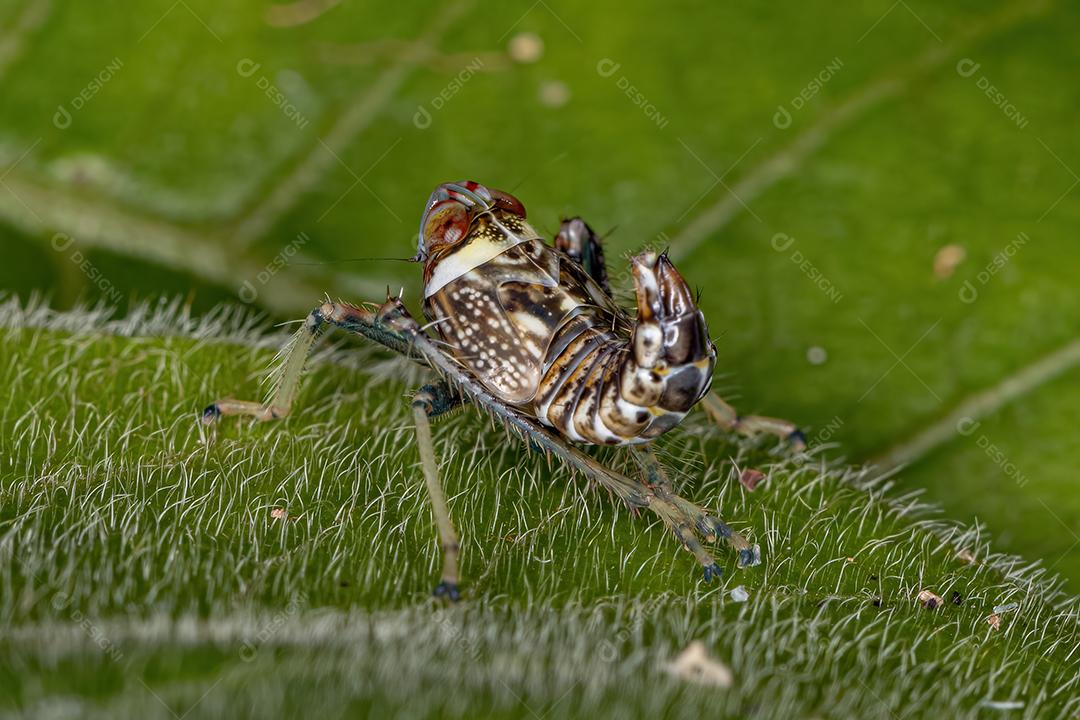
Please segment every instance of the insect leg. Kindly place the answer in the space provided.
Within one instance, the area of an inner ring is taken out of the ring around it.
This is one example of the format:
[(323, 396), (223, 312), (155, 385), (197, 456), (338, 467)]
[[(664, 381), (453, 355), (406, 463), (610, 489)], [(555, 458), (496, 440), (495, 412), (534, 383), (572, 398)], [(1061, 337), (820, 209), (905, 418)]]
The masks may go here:
[[(760, 564), (760, 548), (746, 540), (741, 534), (733, 530), (725, 523), (696, 504), (679, 496), (674, 492), (668, 475), (659, 460), (651, 444), (631, 446), (631, 452), (645, 475), (646, 481), (656, 493), (678, 508), (682, 515), (684, 522), (695, 528), (707, 541), (713, 541), (718, 537), (725, 539), (738, 554), (738, 563), (740, 568)], [(695, 550), (695, 555), (705, 564), (700, 554)], [(710, 567), (705, 565), (707, 578)], [(719, 568), (714, 570), (719, 577)]]
[(578, 262), (590, 276), (608, 295), (612, 294), (608, 279), (600, 237), (579, 216), (562, 222), (559, 231), (554, 240), (555, 248), (565, 253)]
[(390, 327), (386, 319), (368, 310), (338, 301), (324, 303), (313, 310), (279, 355), (281, 361), (273, 375), (273, 389), (267, 402), (263, 403), (226, 398), (212, 403), (201, 413), (204, 424), (211, 424), (223, 416), (237, 415), (250, 416), (261, 422), (284, 418), (291, 412), (308, 358), (321, 330), (327, 324), (361, 335), (414, 359), (419, 359), (410, 352), (408, 339)]
[[(693, 552), (705, 569), (706, 580), (720, 576), (720, 568), (703, 548), (693, 532), (704, 527), (677, 504), (695, 508), (699, 516), (705, 516), (704, 511), (673, 494), (664, 492), (605, 467), (590, 456), (569, 444), (533, 419), (523, 415), (494, 397), (470, 375), (462, 370), (454, 359), (441, 352), (421, 330), (417, 324), (403, 312), (403, 306), (400, 313), (387, 312), (396, 316), (395, 327), (403, 333), (410, 336), (413, 350), (424, 357), (430, 366), (442, 374), (458, 392), (469, 397), (475, 404), (503, 422), (542, 451), (556, 456), (633, 507), (647, 507), (657, 515), (686, 547)], [(716, 535), (716, 526), (710, 526), (710, 534)], [(390, 299), (386, 304), (401, 303), (396, 299)]]
[(748, 437), (764, 433), (770, 433), (786, 441), (796, 453), (806, 448), (806, 438), (796, 425), (786, 420), (761, 416), (740, 416), (735, 409), (714, 392), (709, 392), (701, 399), (701, 405), (710, 418), (726, 431), (733, 431)]
[(460, 597), (458, 585), (458, 559), (460, 551), (458, 537), (451, 520), (443, 488), (438, 475), (438, 470), (430, 428), (430, 418), (442, 413), (460, 403), (460, 396), (453, 392), (444, 381), (434, 385), (426, 385), (415, 394), (412, 401), (412, 408), (416, 426), (417, 440), (423, 473), (440, 538), (443, 555), (443, 568), (440, 582), (433, 592), (436, 597), (444, 597), (455, 603)]
[(455, 391), (474, 402), (493, 417), (516, 431), (541, 451), (557, 455), (572, 467), (613, 492), (632, 506), (643, 507), (648, 505), (651, 497), (639, 483), (605, 467), (593, 458), (572, 446), (533, 419), (525, 416), (493, 395), (469, 373), (464, 370), (457, 360), (440, 350), (409, 315), (397, 298), (391, 298), (379, 310), (379, 314), (388, 318), (393, 329), (409, 339), (410, 350), (443, 376)]

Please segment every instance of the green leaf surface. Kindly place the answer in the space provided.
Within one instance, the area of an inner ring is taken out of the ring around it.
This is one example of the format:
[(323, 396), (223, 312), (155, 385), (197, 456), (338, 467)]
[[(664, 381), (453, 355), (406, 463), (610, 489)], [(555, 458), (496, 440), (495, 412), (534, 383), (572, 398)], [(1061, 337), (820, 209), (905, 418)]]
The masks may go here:
[[(1023, 703), (1028, 717), (1075, 711), (1076, 601), (1022, 561), (991, 553), (985, 538), (955, 523), (932, 519), (923, 506), (863, 472), (804, 458), (781, 458), (764, 443), (729, 443), (704, 421), (692, 422), (663, 447), (684, 493), (702, 500), (762, 546), (763, 565), (738, 571), (729, 552), (720, 555), (726, 576), (720, 585), (702, 583), (699, 566), (657, 525), (632, 515), (466, 410), (438, 424), (435, 437), (464, 550), (465, 598), (447, 610), (428, 597), (441, 562), (403, 395), (413, 384), (401, 362), (352, 352), (330, 354), (315, 367), (298, 413), (282, 424), (230, 423), (208, 433), (196, 419), (204, 399), (224, 390), (251, 397), (278, 338), (260, 336), (243, 314), (193, 322), (177, 304), (110, 322), (105, 314), (26, 312), (10, 302), (1, 309), (0, 376), (12, 397), (0, 415), (5, 463), (0, 476), (0, 542), (7, 570), (0, 576), (0, 684), (4, 706), (36, 716), (53, 710), (59, 697), (81, 716), (285, 716), (321, 708), (357, 715), (513, 716), (552, 709), (564, 717), (692, 715), (792, 717), (824, 713), (883, 718), (902, 712), (925, 716), (946, 705), (956, 717), (980, 717), (993, 702)], [(670, 663), (695, 639), (734, 674), (731, 688), (716, 688), (670, 672)], [(753, 466), (769, 476), (752, 494), (737, 482), (738, 469)], [(917, 599), (926, 589), (944, 602), (931, 610)], [(58, 389), (42, 396), (37, 379), (46, 375)]]
[[(1068, 592), (1080, 590), (1080, 505), (1076, 499), (1078, 372), (1073, 348), (1080, 325), (1075, 229), (1080, 223), (1080, 137), (1077, 132), (1080, 8), (1062, 1), (807, 3), (477, 3), (257, 3), (157, 0), (133, 4), (0, 0), (0, 289), (65, 308), (99, 301), (126, 314), (147, 297), (177, 298), (193, 317), (238, 297), (277, 320), (299, 318), (327, 292), (360, 302), (402, 285), (413, 308), (421, 290), (417, 267), (385, 259), (411, 256), (423, 201), (438, 182), (468, 177), (518, 194), (536, 226), (552, 234), (561, 217), (580, 214), (605, 235), (608, 263), (626, 290), (625, 256), (645, 245), (666, 246), (700, 295), (719, 353), (717, 387), (742, 410), (790, 418), (804, 427), (819, 451), (860, 463), (880, 460), (900, 491), (943, 505), (946, 517), (985, 527), (1000, 549), (1062, 574)], [(198, 617), (217, 611), (248, 628), (304, 587), (297, 577), (377, 576), (364, 592), (311, 590), (304, 607), (332, 607), (337, 622), (374, 628), (365, 614), (385, 612), (395, 628), (424, 621), (412, 609), (436, 560), (398, 564), (404, 543), (352, 556), (363, 523), (340, 543), (233, 580), (222, 571), (247, 552), (266, 562), (321, 536), (315, 525), (273, 541), (238, 523), (235, 505), (215, 508), (233, 527), (196, 525), (181, 534), (178, 509), (193, 496), (167, 489), (170, 504), (121, 494), (134, 516), (159, 512), (172, 540), (135, 551), (96, 531), (71, 531), (70, 556), (37, 558), (49, 577), (101, 559), (102, 567), (77, 607), (106, 623), (147, 603)], [(663, 588), (683, 602), (691, 583), (669, 564), (667, 544), (612, 511), (598, 527), (628, 533), (621, 542), (577, 528), (557, 542), (493, 563), (472, 621), (508, 629), (519, 621), (496, 598), (556, 607), (553, 636), (596, 621), (601, 634), (619, 629), (588, 614), (626, 589), (631, 610)], [(198, 404), (257, 375), (265, 358), (180, 342), (92, 340), (89, 358), (128, 354), (132, 379), (152, 370), (144, 395), (168, 381), (169, 418), (185, 418)], [(307, 448), (291, 444), (284, 457), (246, 456), (250, 437), (292, 443), (287, 433), (261, 428), (225, 434), (243, 464), (232, 472), (274, 483), (245, 490), (206, 485), (202, 502), (242, 502), (249, 520), (310, 471)], [(394, 408), (406, 385), (377, 386), (339, 368), (309, 402), (367, 438), (391, 431), (405, 445), (407, 417)], [(196, 643), (183, 652), (136, 639), (131, 654), (170, 685), (177, 703), (193, 702), (206, 684), (182, 680), (204, 661), (241, 687), (260, 664), (228, 670), (236, 654)], [(110, 399), (48, 393), (58, 446), (113, 411), (133, 428), (164, 427), (164, 417), (124, 385)], [(483, 486), (476, 528), (535, 527), (552, 507), (605, 506), (565, 495), (569, 479), (544, 467), (528, 476), (543, 492), (509, 516)], [(830, 706), (873, 715), (867, 693), (794, 689), (790, 697), (763, 681), (721, 708), (733, 714), (768, 696), (796, 714)], [(598, 563), (643, 542), (655, 559), (610, 571), (523, 580), (525, 566), (551, 567), (553, 548), (588, 548)], [(377, 470), (401, 527), (427, 512), (416, 487), (404, 491), (411, 458)], [(9, 340), (10, 378), (58, 389), (67, 378), (41, 347), (34, 369), (16, 370), (33, 333)], [(650, 662), (689, 639), (690, 632), (648, 625), (667, 645), (637, 638), (627, 646)], [(317, 505), (329, 517), (372, 489), (344, 481)], [(14, 628), (35, 622), (33, 593), (1, 598)], [(191, 453), (186, 427), (168, 425), (172, 435), (144, 436), (136, 451), (156, 457), (158, 440)], [(392, 696), (343, 678), (326, 703), (355, 694), (392, 705)], [(115, 714), (148, 714), (154, 699), (115, 689)], [(805, 540), (798, 511), (776, 499), (777, 531)], [(96, 695), (86, 656), (70, 666), (71, 692)], [(517, 716), (502, 687), (477, 688), (492, 711)], [(534, 34), (543, 42), (536, 62), (517, 62), (509, 49)], [(32, 443), (23, 468), (47, 478), (49, 450)], [(970, 699), (982, 691), (967, 668), (947, 690)], [(949, 245), (963, 250), (952, 273), (935, 273), (935, 257)], [(735, 614), (697, 615), (721, 649), (719, 628)], [(295, 645), (289, 658), (300, 684), (313, 660)], [(732, 452), (726, 446), (705, 465), (726, 479)], [(464, 430), (442, 430), (444, 447), (475, 446)], [(837, 561), (811, 543), (799, 568)], [(477, 477), (525, 461), (497, 454)], [(9, 409), (10, 444), (30, 402)], [(618, 686), (629, 665), (614, 664), (599, 685)], [(819, 649), (800, 656), (813, 688)], [(584, 709), (606, 697), (601, 690), (568, 699)], [(410, 525), (412, 542), (431, 545), (430, 528)], [(83, 486), (86, 507), (105, 513), (102, 497)], [(891, 707), (908, 697), (871, 683)], [(534, 696), (552, 703), (565, 686), (554, 683)], [(451, 475), (471, 479), (476, 452)], [(24, 519), (5, 501), (10, 530)], [(60, 664), (34, 671), (47, 685)], [(73, 362), (77, 379), (101, 369)], [(806, 572), (780, 583), (806, 588)], [(491, 654), (513, 653), (493, 636)], [(764, 515), (742, 519), (764, 532)], [(9, 588), (31, 587), (10, 571)], [(268, 703), (284, 691), (262, 685)], [(540, 655), (565, 649), (554, 639)], [(402, 579), (385, 581), (393, 563)], [(36, 649), (19, 656), (45, 662)]]

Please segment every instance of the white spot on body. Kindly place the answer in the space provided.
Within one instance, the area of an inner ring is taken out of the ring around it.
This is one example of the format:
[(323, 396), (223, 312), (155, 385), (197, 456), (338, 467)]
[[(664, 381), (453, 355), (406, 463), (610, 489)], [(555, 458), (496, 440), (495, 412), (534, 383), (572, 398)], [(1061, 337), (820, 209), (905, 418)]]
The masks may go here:
[(513, 315), (513, 321), (517, 326), (534, 336), (539, 337), (543, 337), (547, 335), (549, 330), (547, 324), (540, 318), (528, 312), (515, 312)]

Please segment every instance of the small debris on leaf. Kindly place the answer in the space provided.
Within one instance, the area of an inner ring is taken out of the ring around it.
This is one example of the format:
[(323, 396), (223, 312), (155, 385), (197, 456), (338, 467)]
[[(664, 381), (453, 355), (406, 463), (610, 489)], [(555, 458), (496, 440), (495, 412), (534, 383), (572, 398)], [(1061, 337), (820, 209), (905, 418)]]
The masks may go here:
[(982, 706), (988, 709), (999, 710), (1012, 710), (1023, 709), (1026, 704), (1022, 701), (1001, 701), (985, 700), (982, 704)]
[(993, 609), (993, 613), (1002, 613), (1019, 608), (1019, 603), (1015, 602), (1011, 602), (1004, 605), (995, 606)]
[(822, 365), (828, 360), (828, 354), (824, 347), (817, 346), (811, 346), (806, 353), (806, 357), (808, 362), (813, 365)]
[(744, 586), (740, 585), (730, 591), (731, 600), (738, 603), (746, 602), (749, 598), (749, 593)]
[(995, 630), (1000, 629), (1001, 620), (1000, 615), (995, 613), (990, 615), (986, 619), (987, 623)]
[(966, 257), (966, 252), (963, 247), (953, 244), (942, 246), (934, 257), (934, 275), (940, 279), (946, 279), (952, 276), (958, 265), (963, 262)]
[(285, 519), (287, 516), (287, 510), (283, 508), (273, 508), (270, 514), (272, 518), (277, 519)]
[(882, 605), (882, 601), (880, 597), (875, 597), (872, 602), (873, 606), (876, 607), (880, 608)]
[(540, 101), (544, 106), (556, 108), (566, 105), (570, 98), (571, 94), (569, 87), (563, 82), (555, 80), (550, 80), (542, 83), (539, 89), (539, 97)]
[(512, 60), (521, 63), (534, 63), (542, 57), (544, 49), (544, 42), (537, 34), (529, 32), (521, 32), (510, 39), (507, 51)]
[(739, 479), (740, 483), (750, 491), (754, 490), (766, 476), (764, 473), (755, 469), (749, 468), (741, 472)]
[(963, 601), (963, 597), (961, 595), (958, 591), (953, 591), (951, 598), (952, 603), (956, 605), (961, 605)]
[(944, 601), (940, 596), (929, 590), (924, 589), (919, 592), (917, 596), (917, 599), (926, 609), (933, 610), (943, 605)]
[(970, 564), (975, 564), (977, 561), (973, 554), (969, 550), (964, 549), (957, 552), (957, 557), (961, 560)]
[(701, 641), (695, 640), (689, 644), (680, 655), (667, 665), (668, 672), (680, 679), (699, 684), (725, 688), (731, 687), (733, 683), (733, 677), (729, 668), (723, 663), (711, 657), (706, 650), (704, 645)]

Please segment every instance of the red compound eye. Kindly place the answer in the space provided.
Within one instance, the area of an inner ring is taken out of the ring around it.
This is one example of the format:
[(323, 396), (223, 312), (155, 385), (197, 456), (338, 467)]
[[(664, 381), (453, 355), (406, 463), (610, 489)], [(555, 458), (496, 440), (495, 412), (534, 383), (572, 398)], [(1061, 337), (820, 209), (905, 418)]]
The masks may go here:
[(427, 250), (439, 245), (454, 244), (462, 240), (467, 234), (470, 223), (470, 213), (461, 203), (455, 200), (445, 200), (435, 204), (427, 211), (424, 226), (424, 245)]

